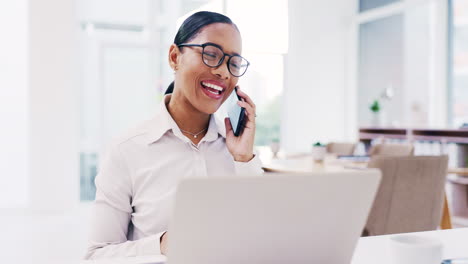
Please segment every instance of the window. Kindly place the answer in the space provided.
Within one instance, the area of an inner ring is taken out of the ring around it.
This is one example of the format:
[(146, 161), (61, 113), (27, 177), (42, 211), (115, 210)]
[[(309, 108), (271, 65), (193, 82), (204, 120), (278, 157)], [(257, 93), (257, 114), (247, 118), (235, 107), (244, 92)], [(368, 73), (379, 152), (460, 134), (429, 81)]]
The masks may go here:
[[(278, 141), (280, 138), (280, 119), (281, 97), (283, 92), (284, 74), (284, 56), (288, 50), (288, 0), (259, 0), (255, 1), (245, 0), (227, 0), (226, 5), (227, 15), (237, 24), (242, 34), (243, 40), (243, 55), (250, 61), (251, 65), (245, 76), (241, 79), (239, 83), (253, 99), (257, 107), (256, 132), (255, 146), (261, 146), (269, 145), (273, 141)], [(265, 12), (265, 6), (268, 6), (268, 12)]]
[(167, 65), (167, 32), (173, 30), (174, 25), (163, 21), (161, 14), (162, 10), (169, 12), (171, 7), (165, 5), (170, 1), (139, 1), (135, 2), (106, 0), (98, 1), (87, 0), (79, 2), (79, 21), (81, 25), (80, 40), (81, 54), (80, 58), (81, 80), (80, 171), (80, 200), (85, 201), (94, 200), (95, 194), (94, 180), (96, 176), (101, 155), (110, 141), (138, 122), (151, 118), (161, 100), (168, 82), (163, 76), (168, 78), (172, 77)]

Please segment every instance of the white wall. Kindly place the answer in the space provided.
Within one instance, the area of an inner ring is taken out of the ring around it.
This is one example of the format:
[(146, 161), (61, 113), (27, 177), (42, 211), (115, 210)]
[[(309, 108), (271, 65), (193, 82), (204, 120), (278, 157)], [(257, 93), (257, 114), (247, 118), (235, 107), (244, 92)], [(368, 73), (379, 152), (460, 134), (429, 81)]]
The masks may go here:
[(22, 207), (26, 206), (28, 197), (27, 181), (28, 173), (27, 154), (28, 136), (27, 138), (28, 125), (27, 120), (28, 102), (27, 71), (28, 67), (27, 54), (27, 16), (28, 0), (18, 0), (16, 1), (0, 1), (0, 30), (1, 34), (0, 55), (0, 147), (0, 184), (3, 188), (0, 192), (0, 208), (9, 207)]
[(316, 141), (327, 142), (334, 140), (344, 140), (349, 138), (348, 130), (356, 128), (353, 122), (345, 120), (347, 97), (352, 86), (345, 81), (347, 74), (347, 51), (349, 43), (349, 34), (352, 18), (355, 8), (355, 1), (343, 0), (315, 1), (294, 0), (289, 0), (289, 51), (285, 61), (285, 78), (284, 97), (282, 109), (282, 147), (286, 152), (308, 151), (312, 143)]
[(49, 0), (37, 1), (31, 0), (29, 8), (29, 147), (29, 172), (30, 204), (33, 209), (42, 210), (64, 210), (78, 203), (78, 134), (78, 95), (76, 86), (74, 55), (76, 51), (75, 46), (77, 42), (75, 33), (78, 26), (75, 19), (74, 0)]
[(0, 208), (10, 208), (27, 207), (40, 210), (63, 210), (76, 205), (78, 201), (78, 154), (76, 146), (78, 142), (77, 95), (73, 86), (74, 81), (73, 77), (74, 31), (76, 25), (74, 21), (74, 5), (72, 0), (60, 0), (24, 1), (1, 1), (0, 6), (0, 32), (2, 32), (2, 44), (0, 48), (0, 119), (1, 123), (0, 136), (0, 165), (2, 190), (0, 194)]

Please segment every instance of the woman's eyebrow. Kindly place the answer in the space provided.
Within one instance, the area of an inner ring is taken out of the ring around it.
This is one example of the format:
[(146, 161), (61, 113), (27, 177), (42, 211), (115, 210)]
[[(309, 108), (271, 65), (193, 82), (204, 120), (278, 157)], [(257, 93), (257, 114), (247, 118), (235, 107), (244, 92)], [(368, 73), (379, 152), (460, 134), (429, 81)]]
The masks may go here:
[[(215, 46), (219, 48), (224, 52), (224, 50), (222, 46), (218, 44), (210, 42), (207, 42), (203, 44), (207, 45), (205, 44), (207, 44)], [(233, 53), (231, 53), (231, 55), (235, 55), (239, 56), (241, 55), (235, 52)]]

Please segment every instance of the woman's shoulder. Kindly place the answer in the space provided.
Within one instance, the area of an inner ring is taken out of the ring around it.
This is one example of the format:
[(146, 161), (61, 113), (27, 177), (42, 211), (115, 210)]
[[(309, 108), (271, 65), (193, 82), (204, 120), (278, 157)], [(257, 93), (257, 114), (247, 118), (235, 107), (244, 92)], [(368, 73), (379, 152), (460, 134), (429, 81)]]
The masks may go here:
[(130, 143), (142, 143), (146, 141), (148, 133), (151, 131), (152, 119), (142, 121), (121, 132), (121, 133), (111, 139), (110, 144), (110, 145), (115, 146), (119, 146), (124, 145)]

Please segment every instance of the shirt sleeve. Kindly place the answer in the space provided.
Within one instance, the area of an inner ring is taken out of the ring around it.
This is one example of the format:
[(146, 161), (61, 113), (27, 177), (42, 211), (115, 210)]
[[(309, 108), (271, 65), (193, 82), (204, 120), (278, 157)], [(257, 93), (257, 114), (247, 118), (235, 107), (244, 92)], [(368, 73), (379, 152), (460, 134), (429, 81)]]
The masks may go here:
[(263, 174), (264, 172), (262, 168), (262, 164), (260, 159), (258, 155), (254, 153), (254, 157), (249, 161), (247, 162), (240, 162), (234, 161), (235, 165), (235, 169), (236, 175), (243, 176), (258, 176)]
[(93, 207), (88, 248), (84, 259), (90, 259), (124, 257), (144, 255), (156, 255), (160, 254), (160, 238), (164, 232), (133, 241), (128, 241), (127, 236), (133, 210), (131, 205), (132, 193), (131, 171), (122, 156), (117, 145), (112, 147), (101, 163), (99, 172), (95, 180), (96, 188), (96, 197)]

